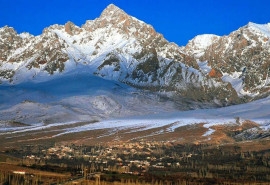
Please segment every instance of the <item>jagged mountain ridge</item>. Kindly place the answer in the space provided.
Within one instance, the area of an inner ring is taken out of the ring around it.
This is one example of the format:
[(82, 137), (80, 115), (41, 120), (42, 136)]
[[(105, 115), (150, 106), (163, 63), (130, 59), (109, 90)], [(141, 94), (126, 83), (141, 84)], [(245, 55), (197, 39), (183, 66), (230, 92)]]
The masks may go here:
[[(261, 94), (269, 92), (269, 72), (270, 66), (269, 55), (270, 41), (269, 43), (270, 24), (261, 25), (253, 23), (248, 23), (248, 25), (242, 27), (226, 36), (221, 37), (213, 35), (208, 35), (198, 36), (201, 38), (196, 38), (190, 41), (185, 49), (185, 51), (192, 55), (200, 61), (208, 61), (208, 65), (212, 67), (213, 77), (219, 77), (224, 82), (230, 82), (239, 95), (255, 96)], [(196, 44), (196, 40), (202, 40), (208, 38), (208, 43), (200, 48), (199, 44)]]
[(162, 92), (170, 92), (174, 95), (193, 99), (199, 101), (216, 102), (223, 105), (238, 103), (269, 94), (270, 88), (270, 81), (268, 76), (270, 63), (269, 40), (270, 34), (269, 25), (257, 25), (252, 22), (227, 36), (203, 35), (195, 37), (184, 47), (180, 47), (173, 43), (168, 42), (163, 36), (155, 31), (153, 27), (127, 14), (119, 8), (111, 4), (102, 13), (98, 19), (87, 21), (81, 28), (69, 22), (64, 25), (53, 25), (45, 29), (41, 35), (35, 36), (26, 33), (18, 34), (13, 28), (7, 27), (0, 28), (0, 78), (3, 83), (15, 84), (27, 80), (35, 81), (46, 80), (58, 75), (64, 74), (68, 72), (84, 70), (107, 79), (119, 81), (139, 88)]

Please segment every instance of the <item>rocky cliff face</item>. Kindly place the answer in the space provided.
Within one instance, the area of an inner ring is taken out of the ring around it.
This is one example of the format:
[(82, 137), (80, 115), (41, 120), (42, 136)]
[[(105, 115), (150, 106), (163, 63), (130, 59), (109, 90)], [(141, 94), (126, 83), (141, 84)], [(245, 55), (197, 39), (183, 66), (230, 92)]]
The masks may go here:
[[(249, 24), (234, 31), (230, 35), (221, 37), (215, 36), (209, 36), (208, 43), (203, 48), (195, 50), (196, 46), (196, 38), (189, 42), (189, 43), (185, 49), (185, 51), (194, 56), (198, 61), (208, 61), (208, 66), (211, 66), (212, 70), (210, 71), (209, 76), (213, 77), (222, 82), (229, 82), (237, 92), (240, 97), (246, 96), (251, 97), (262, 96), (268, 94), (270, 89), (269, 82), (270, 56), (270, 44), (269, 40), (270, 32), (270, 24), (261, 25), (250, 23)], [(215, 73), (211, 73), (214, 69)]]
[(269, 25), (259, 25), (250, 23), (227, 36), (205, 35), (198, 36), (193, 39), (184, 47), (180, 47), (173, 43), (168, 42), (163, 36), (155, 31), (153, 27), (127, 14), (122, 10), (111, 4), (104, 10), (99, 18), (87, 21), (81, 28), (69, 22), (64, 25), (53, 25), (45, 29), (41, 35), (35, 36), (25, 33), (19, 34), (12, 28), (6, 26), (0, 29), (0, 80), (4, 83), (14, 84), (29, 80), (48, 80), (60, 74), (64, 74), (73, 71), (85, 70), (90, 73), (109, 79), (120, 81), (135, 87), (160, 92), (167, 92), (177, 99), (179, 97), (190, 98), (197, 101), (214, 102), (223, 105), (238, 103), (267, 95), (270, 91), (270, 82), (269, 78), (270, 58), (269, 42), (270, 32)]

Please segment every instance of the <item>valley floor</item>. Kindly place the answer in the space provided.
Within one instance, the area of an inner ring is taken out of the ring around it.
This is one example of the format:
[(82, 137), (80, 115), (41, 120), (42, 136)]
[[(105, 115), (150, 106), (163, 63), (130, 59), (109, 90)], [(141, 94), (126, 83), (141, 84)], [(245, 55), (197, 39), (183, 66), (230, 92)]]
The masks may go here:
[(263, 185), (270, 184), (270, 144), (269, 139), (263, 139), (246, 142), (236, 142), (224, 144), (202, 143), (198, 144), (190, 143), (179, 143), (175, 141), (148, 141), (140, 138), (140, 140), (124, 142), (119, 140), (105, 143), (96, 143), (92, 145), (87, 145), (80, 143), (46, 143), (46, 145), (38, 144), (34, 142), (3, 150), (0, 154), (0, 184), (7, 184), (83, 184), (87, 185), (92, 184), (99, 185), (142, 184), (146, 185), (155, 184), (159, 185), (164, 184), (177, 185), (188, 184), (192, 185), (199, 184), (242, 185), (254, 184)]
[(155, 97), (142, 95), (139, 99), (137, 94), (130, 90), (129, 94), (123, 101), (121, 95), (109, 94), (89, 96), (74, 96), (70, 99), (63, 99), (46, 103), (18, 99), (14, 104), (2, 105), (0, 112), (0, 148), (2, 152), (0, 158), (0, 184), (16, 184), (26, 182), (30, 184), (115, 184), (234, 184), (269, 184), (270, 180), (270, 149), (270, 105), (270, 97), (245, 104), (213, 109), (201, 109), (185, 111), (180, 111), (173, 108), (171, 104), (160, 101), (156, 102)]

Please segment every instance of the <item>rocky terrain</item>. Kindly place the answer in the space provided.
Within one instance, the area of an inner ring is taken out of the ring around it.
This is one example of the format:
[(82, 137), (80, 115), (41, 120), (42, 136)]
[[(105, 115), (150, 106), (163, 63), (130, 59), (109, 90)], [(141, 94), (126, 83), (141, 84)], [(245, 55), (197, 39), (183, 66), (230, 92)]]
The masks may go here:
[(206, 35), (200, 35), (189, 41), (188, 45), (180, 47), (173, 43), (168, 42), (161, 34), (156, 32), (153, 27), (127, 14), (116, 6), (111, 4), (101, 13), (100, 17), (93, 20), (89, 20), (80, 27), (68, 22), (64, 25), (53, 25), (44, 29), (42, 35), (34, 36), (28, 33), (17, 33), (14, 28), (6, 26), (0, 29), (0, 80), (3, 85), (12, 85), (30, 81), (38, 82), (51, 80), (57, 76), (74, 71), (78, 73), (82, 69), (88, 73), (96, 75), (106, 79), (118, 81), (140, 89), (165, 94), (176, 101), (183, 98), (194, 100), (198, 102), (208, 102), (223, 106), (241, 103), (264, 97), (269, 96), (270, 84), (269, 76), (270, 60), (269, 40), (270, 34), (270, 24), (260, 25), (251, 22), (226, 36)]
[(261, 25), (253, 23), (249, 23), (226, 36), (220, 36), (208, 34), (200, 35), (189, 41), (187, 45), (181, 47), (169, 42), (151, 26), (127, 14), (116, 6), (111, 4), (94, 20), (89, 20), (80, 27), (69, 22), (64, 25), (53, 25), (44, 29), (42, 35), (34, 36), (28, 33), (17, 33), (14, 28), (6, 26), (0, 29), (0, 137), (4, 142), (5, 146), (34, 141), (55, 140), (93, 142), (105, 142), (115, 140), (127, 141), (137, 139), (172, 140), (196, 143), (206, 142), (215, 143), (224, 143), (269, 138), (269, 107), (270, 80), (269, 76), (270, 58), (270, 24)]

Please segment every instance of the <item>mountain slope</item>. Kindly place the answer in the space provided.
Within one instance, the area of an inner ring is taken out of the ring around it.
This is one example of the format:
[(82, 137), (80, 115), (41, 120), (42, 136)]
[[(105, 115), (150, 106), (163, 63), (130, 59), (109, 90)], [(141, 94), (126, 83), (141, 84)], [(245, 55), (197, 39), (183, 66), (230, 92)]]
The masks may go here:
[[(249, 23), (249, 24), (234, 31), (230, 35), (221, 37), (213, 36), (208, 39), (208, 44), (201, 48), (198, 56), (196, 46), (196, 38), (190, 41), (188, 45), (185, 49), (196, 58), (201, 61), (208, 61), (208, 66), (211, 66), (213, 74), (208, 74), (219, 80), (225, 82), (229, 82), (237, 92), (238, 96), (243, 97), (243, 96), (258, 97), (269, 94), (270, 86), (269, 82), (270, 64), (269, 56), (270, 58), (270, 43), (269, 39), (270, 33), (270, 28), (269, 24), (261, 25), (253, 23)], [(199, 43), (205, 43), (205, 41), (201, 39)]]
[(69, 22), (64, 25), (53, 25), (45, 29), (41, 35), (33, 36), (25, 33), (19, 34), (12, 28), (6, 26), (0, 29), (0, 76), (2, 83), (18, 84), (27, 81), (46, 81), (73, 71), (79, 69), (86, 71), (90, 74), (94, 74), (103, 78), (122, 82), (132, 86), (157, 92), (169, 94), (176, 101), (181, 97), (201, 102), (210, 102), (225, 105), (240, 103), (265, 96), (269, 94), (269, 32), (269, 25), (257, 25), (252, 23), (232, 33), (228, 36), (221, 37), (213, 35), (198, 36), (189, 42), (186, 47), (180, 47), (173, 43), (169, 43), (163, 36), (155, 31), (153, 27), (127, 14), (111, 3), (101, 14), (99, 18), (87, 21), (81, 28)]
[(23, 123), (26, 127), (31, 125), (35, 126), (51, 124), (87, 121), (98, 121), (110, 118), (117, 118), (129, 116), (140, 115), (153, 114), (156, 112), (162, 112), (175, 111), (176, 109), (173, 102), (167, 101), (166, 102), (155, 95), (137, 90), (121, 83), (100, 78), (87, 73), (83, 73), (79, 73), (74, 75), (74, 74), (63, 75), (48, 81), (35, 83), (36, 82), (26, 82), (15, 85), (4, 85), (0, 86), (0, 120), (8, 125), (14, 122)]

